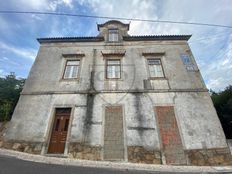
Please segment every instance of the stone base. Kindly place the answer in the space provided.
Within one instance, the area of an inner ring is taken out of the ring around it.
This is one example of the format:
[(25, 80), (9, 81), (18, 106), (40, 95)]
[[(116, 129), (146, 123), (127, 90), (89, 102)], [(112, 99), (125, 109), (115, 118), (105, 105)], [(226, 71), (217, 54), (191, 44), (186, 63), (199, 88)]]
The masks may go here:
[(188, 156), (190, 165), (203, 166), (208, 166), (225, 165), (232, 165), (232, 156), (230, 152), (229, 148), (219, 148), (215, 149), (204, 149), (192, 150), (186, 151), (186, 153)]
[(69, 157), (73, 158), (89, 160), (94, 160), (96, 161), (101, 160), (101, 153), (102, 147), (98, 147), (94, 146), (86, 145), (79, 143), (70, 143), (69, 146), (68, 151)]
[(40, 154), (41, 152), (43, 143), (39, 142), (10, 142), (0, 141), (0, 148), (2, 148), (14, 150), (18, 151), (23, 152), (34, 154)]
[(148, 150), (141, 146), (129, 146), (128, 149), (128, 161), (134, 163), (138, 163), (155, 164), (161, 164), (161, 155), (160, 151)]

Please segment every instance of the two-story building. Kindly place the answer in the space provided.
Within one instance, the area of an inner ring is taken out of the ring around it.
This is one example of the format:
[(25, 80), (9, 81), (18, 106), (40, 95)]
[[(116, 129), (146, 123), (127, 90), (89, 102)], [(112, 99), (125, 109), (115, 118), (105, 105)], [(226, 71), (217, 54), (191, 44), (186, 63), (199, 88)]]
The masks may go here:
[(188, 43), (191, 35), (168, 35), (132, 36), (128, 35), (129, 25), (118, 21), (110, 21), (97, 25), (99, 35), (95, 37), (73, 37), (51, 38), (39, 38), (40, 47), (37, 56), (33, 65), (6, 133), (3, 146), (26, 152), (47, 155), (58, 155), (81, 159), (98, 160), (114, 160), (141, 163), (164, 164), (208, 165), (231, 164), (231, 155), (220, 123), (210, 97)]

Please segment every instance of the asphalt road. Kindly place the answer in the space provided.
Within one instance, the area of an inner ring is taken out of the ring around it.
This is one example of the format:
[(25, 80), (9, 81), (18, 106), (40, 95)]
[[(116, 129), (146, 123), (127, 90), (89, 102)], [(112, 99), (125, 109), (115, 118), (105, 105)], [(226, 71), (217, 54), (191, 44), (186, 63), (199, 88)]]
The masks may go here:
[[(41, 163), (26, 161), (19, 159), (11, 157), (1, 155), (0, 158), (0, 174), (110, 174), (141, 174), (157, 174), (159, 173), (172, 174), (177, 172), (157, 172), (143, 171), (123, 170), (112, 169), (98, 168), (85, 167), (71, 166), (58, 165)], [(183, 174), (185, 173), (181, 172), (179, 173)], [(185, 174), (190, 173), (192, 172), (188, 172)]]

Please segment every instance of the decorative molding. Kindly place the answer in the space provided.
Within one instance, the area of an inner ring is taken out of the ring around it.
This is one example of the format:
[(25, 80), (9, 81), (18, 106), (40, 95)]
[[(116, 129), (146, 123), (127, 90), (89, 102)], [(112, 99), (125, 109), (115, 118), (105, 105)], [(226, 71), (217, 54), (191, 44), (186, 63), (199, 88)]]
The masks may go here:
[(101, 52), (103, 56), (124, 56), (126, 52), (126, 50), (123, 50), (120, 49), (116, 50), (102, 50)]
[(143, 53), (142, 51), (142, 56), (146, 56), (144, 57), (151, 56), (164, 56), (165, 54), (165, 52), (156, 52), (144, 51)]
[(201, 89), (161, 89), (143, 90), (110, 90), (92, 91), (85, 90), (73, 91), (53, 91), (35, 92), (22, 92), (21, 95), (45, 95), (62, 94), (94, 94), (111, 93), (159, 93), (176, 92), (208, 92), (208, 89), (204, 88), (199, 88)]
[(61, 55), (65, 58), (76, 57), (84, 57), (85, 56), (84, 52), (80, 51), (75, 52), (77, 53), (65, 54), (65, 53)]

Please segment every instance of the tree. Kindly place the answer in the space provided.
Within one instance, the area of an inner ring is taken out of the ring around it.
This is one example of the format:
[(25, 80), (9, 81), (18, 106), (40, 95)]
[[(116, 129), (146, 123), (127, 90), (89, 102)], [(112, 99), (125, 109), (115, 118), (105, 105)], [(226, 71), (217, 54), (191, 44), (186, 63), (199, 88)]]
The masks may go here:
[(232, 87), (231, 85), (227, 87), (226, 86), (225, 90), (217, 93), (213, 91), (211, 91), (211, 97), (215, 107), (220, 120), (225, 133), (227, 139), (232, 139)]
[(26, 80), (21, 78), (17, 79), (14, 73), (11, 73), (3, 78), (0, 77), (0, 121), (6, 121), (11, 119), (14, 109), (17, 103), (24, 84)]

